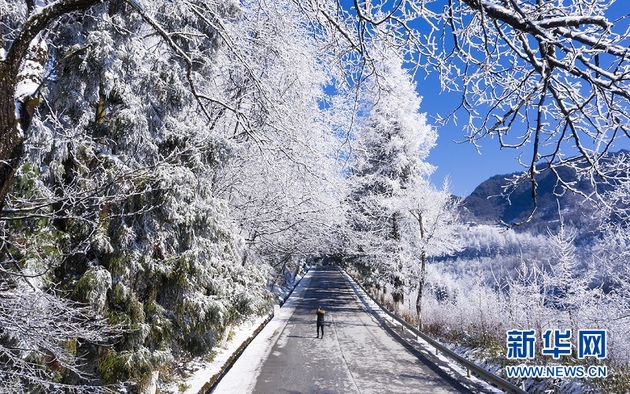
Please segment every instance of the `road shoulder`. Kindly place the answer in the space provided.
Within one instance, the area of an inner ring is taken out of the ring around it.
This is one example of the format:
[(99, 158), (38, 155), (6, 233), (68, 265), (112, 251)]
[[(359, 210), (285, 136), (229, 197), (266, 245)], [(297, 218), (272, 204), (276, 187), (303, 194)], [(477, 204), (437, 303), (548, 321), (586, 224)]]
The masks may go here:
[(269, 322), (251, 342), (232, 366), (211, 392), (215, 394), (251, 393), (255, 386), (262, 365), (269, 356), (270, 352), (295, 310), (296, 304), (308, 287), (314, 271), (314, 269), (309, 270), (296, 287), (291, 295), (281, 307), (276, 309), (274, 316)]

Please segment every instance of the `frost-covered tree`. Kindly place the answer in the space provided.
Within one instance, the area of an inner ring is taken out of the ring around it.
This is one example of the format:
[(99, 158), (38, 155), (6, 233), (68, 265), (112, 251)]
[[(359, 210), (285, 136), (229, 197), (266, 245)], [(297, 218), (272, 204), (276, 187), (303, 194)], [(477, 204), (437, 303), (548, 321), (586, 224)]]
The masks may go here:
[(3, 280), (0, 284), (2, 288), (2, 295), (0, 303), (0, 357), (3, 366), (0, 370), (0, 389), (5, 392), (18, 393), (41, 392), (92, 392), (97, 393), (114, 392), (115, 386), (106, 387), (93, 385), (93, 377), (83, 364), (87, 360), (76, 352), (81, 342), (102, 345), (112, 342), (114, 332), (90, 309), (59, 297), (29, 286), (25, 283), (15, 283), (8, 289), (9, 284)]
[[(324, 97), (324, 87), (343, 80), (356, 59), (344, 58), (348, 44), (336, 45), (346, 20), (325, 19), (319, 7), (313, 9), (290, 2), (172, 1), (57, 1), (32, 3), (0, 2), (2, 113), (2, 171), (2, 253), (3, 283), (12, 283), (27, 275), (37, 279), (32, 286), (62, 302), (64, 296), (88, 305), (92, 312), (125, 329), (122, 337), (109, 347), (80, 341), (74, 352), (64, 353), (63, 369), (71, 371), (74, 356), (85, 353), (90, 358), (81, 372), (95, 385), (126, 382), (132, 391), (140, 391), (156, 382), (157, 372), (182, 353), (204, 354), (227, 334), (230, 326), (266, 308), (269, 264), (300, 253), (320, 253), (335, 231), (343, 188), (339, 183), (332, 124), (343, 123), (335, 114), (353, 111), (332, 109)], [(47, 364), (37, 364), (32, 378), (43, 377), (43, 384), (74, 385), (71, 374), (49, 374)], [(80, 325), (87, 320), (78, 318), (76, 331), (90, 340), (90, 336), (78, 329), (104, 328)], [(66, 306), (80, 316), (78, 304), (67, 301)], [(53, 331), (45, 343), (59, 342)], [(19, 316), (22, 310), (9, 311), (9, 316)], [(8, 296), (12, 286), (0, 288)], [(10, 308), (28, 307), (12, 302)], [(347, 87), (338, 86), (341, 96)], [(91, 337), (100, 338), (98, 329)]]
[(575, 239), (577, 233), (575, 229), (566, 227), (561, 217), (561, 224), (557, 234), (549, 234), (554, 255), (554, 259), (551, 263), (551, 268), (552, 274), (548, 284), (552, 287), (553, 296), (552, 301), (559, 309), (566, 312), (568, 316), (571, 329), (576, 332), (579, 311), (580, 307), (584, 306), (589, 288), (588, 287), (592, 279), (578, 265), (576, 250), (574, 243)]
[(630, 318), (630, 305), (627, 300), (630, 298), (630, 271), (627, 262), (630, 255), (630, 239), (627, 228), (620, 223), (607, 223), (604, 227), (604, 231), (601, 238), (593, 246), (593, 254), (597, 270), (598, 282), (613, 295), (616, 300), (619, 307), (617, 317), (623, 319)]
[[(606, 153), (615, 150), (618, 140), (627, 141), (629, 128), (628, 64), (628, 17), (619, 1), (612, 0), (540, 1), (518, 0), (413, 0), (400, 2), (392, 0), (355, 1), (345, 17), (355, 21), (355, 30), (343, 30), (347, 39), (364, 60), (365, 75), (373, 72), (373, 49), (364, 43), (383, 38), (406, 53), (407, 64), (418, 72), (439, 74), (443, 90), (460, 93), (461, 98), (441, 120), (464, 120), (464, 134), (472, 142), (495, 137), (502, 148), (513, 148), (522, 151), (523, 175), (513, 180), (513, 188), (524, 182), (530, 183), (535, 202), (537, 186), (536, 173), (545, 170), (552, 171), (565, 189), (578, 193), (572, 179), (567, 179), (556, 169), (565, 166), (573, 168), (579, 176), (596, 184), (616, 185), (627, 180), (628, 159), (618, 161), (615, 166), (605, 165)], [(596, 194), (589, 197), (606, 206), (607, 200)]]
[(410, 220), (409, 213), (416, 210), (424, 192), (428, 192), (425, 180), (433, 169), (425, 160), (436, 139), (435, 131), (427, 124), (424, 115), (419, 113), (420, 99), (410, 78), (401, 67), (401, 62), (392, 51), (386, 50), (381, 53), (382, 61), (376, 64), (382, 68), (364, 89), (372, 89), (373, 98), (364, 109), (364, 118), (353, 143), (353, 162), (350, 175), (349, 216), (351, 244), (354, 249), (351, 253), (379, 280), (392, 284), (395, 301), (400, 302), (409, 283), (408, 272), (420, 255), (420, 249), (413, 249), (416, 234), (406, 222)]
[(3, 1), (0, 5), (2, 12), (2, 28), (0, 35), (0, 127), (3, 137), (0, 143), (0, 209), (3, 205), (14, 174), (23, 158), (25, 133), (38, 103), (37, 94), (38, 82), (42, 77), (43, 68), (42, 61), (46, 61), (45, 56), (45, 47), (41, 42), (40, 34), (46, 29), (53, 27), (64, 15), (88, 9), (98, 1), (74, 0), (58, 1), (44, 8), (44, 2), (9, 2)]
[[(226, 199), (246, 241), (250, 256), (275, 256), (276, 263), (283, 264), (292, 257), (323, 253), (333, 241), (333, 235), (341, 217), (340, 199), (343, 193), (342, 181), (335, 155), (338, 144), (334, 136), (330, 118), (334, 116), (333, 109), (323, 110), (326, 100), (323, 87), (331, 82), (334, 75), (334, 67), (322, 67), (330, 61), (331, 53), (321, 51), (327, 37), (313, 38), (311, 31), (300, 26), (311, 25), (299, 8), (290, 2), (276, 4), (283, 12), (256, 6), (242, 9), (241, 21), (227, 29), (235, 36), (222, 62), (238, 64), (223, 89), (235, 97), (224, 99), (240, 117), (221, 132), (233, 145), (233, 157), (215, 178), (215, 191)], [(249, 94), (243, 94), (243, 86), (252, 85)]]
[[(242, 9), (229, 2), (152, 2), (144, 5), (134, 2), (101, 2), (82, 12), (70, 2), (57, 1), (42, 9), (27, 9), (26, 5), (2, 2), (3, 44), (9, 48), (1, 66), (13, 66), (23, 30), (47, 16), (46, 47), (37, 35), (16, 78), (5, 79), (7, 112), (16, 113), (10, 105), (23, 107), (28, 87), (41, 105), (29, 107), (28, 118), (2, 117), (21, 137), (18, 155), (8, 168), (16, 178), (3, 213), (3, 298), (14, 288), (4, 283), (19, 282), (22, 274), (37, 277), (36, 290), (53, 293), (50, 297), (69, 295), (126, 330), (114, 346), (96, 348), (82, 341), (73, 352), (51, 354), (61, 359), (60, 370), (72, 371), (74, 355), (85, 353), (92, 358), (82, 373), (100, 378), (89, 382), (96, 385), (130, 381), (134, 390), (141, 390), (156, 378), (154, 372), (182, 352), (201, 354), (210, 350), (225, 333), (229, 326), (266, 307), (266, 263), (244, 264), (244, 244), (227, 200), (217, 192), (216, 176), (241, 147), (238, 134), (244, 129), (252, 139), (274, 131), (274, 149), (261, 145), (265, 159), (293, 150), (287, 161), (300, 159), (300, 152), (286, 141), (305, 146), (307, 117), (296, 124), (290, 100), (314, 102), (313, 88), (296, 97), (297, 85), (287, 94), (295, 81), (290, 71), (294, 63), (284, 61), (272, 70), (271, 63), (282, 59), (270, 46), (280, 43), (270, 30), (254, 41), (251, 34), (261, 30), (244, 11), (261, 9), (253, 3)], [(23, 378), (64, 385), (80, 383), (76, 389), (93, 391), (67, 373), (50, 374), (45, 364), (35, 364)], [(300, 32), (299, 23), (282, 25), (284, 8), (268, 9), (285, 33)], [(45, 312), (25, 304), (10, 303), (6, 316)], [(313, 207), (295, 202), (284, 211), (295, 216), (308, 215)], [(264, 201), (268, 220), (279, 229), (281, 216), (273, 212), (272, 201)], [(288, 189), (303, 185), (309, 174), (318, 174), (322, 169), (310, 167)], [(79, 330), (87, 319), (76, 319), (76, 333), (67, 330), (68, 337), (90, 337)], [(42, 343), (56, 343), (65, 339), (52, 330)], [(240, 112), (231, 111), (228, 104), (243, 96)], [(265, 175), (257, 172), (248, 185), (262, 185)], [(66, 302), (69, 312), (55, 317), (68, 320), (77, 304)], [(287, 181), (296, 174), (281, 170), (276, 180)], [(47, 350), (28, 345), (33, 357)], [(281, 105), (277, 98), (286, 93), (287, 104)], [(14, 172), (18, 160), (26, 158), (26, 163)], [(287, 35), (286, 40), (295, 39), (292, 51), (302, 42)], [(102, 326), (86, 325), (84, 331)], [(306, 62), (315, 61), (305, 52)], [(98, 330), (91, 335), (100, 339)]]
[(420, 253), (418, 266), (414, 273), (417, 278), (417, 293), (415, 305), (419, 328), (423, 329), (422, 303), (427, 277), (427, 261), (428, 257), (451, 255), (463, 248), (457, 233), (458, 225), (458, 200), (449, 193), (448, 183), (446, 180), (442, 190), (437, 190), (426, 181), (421, 184), (415, 185), (413, 194), (408, 202), (408, 214), (414, 219), (410, 221), (411, 231), (415, 236), (416, 249)]

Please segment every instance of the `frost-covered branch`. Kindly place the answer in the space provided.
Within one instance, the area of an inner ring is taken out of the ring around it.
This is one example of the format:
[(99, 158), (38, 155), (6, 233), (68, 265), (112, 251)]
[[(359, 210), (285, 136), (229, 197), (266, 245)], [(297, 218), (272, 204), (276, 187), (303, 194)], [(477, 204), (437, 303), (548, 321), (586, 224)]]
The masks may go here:
[[(462, 110), (469, 121), (465, 126), (468, 140), (475, 144), (486, 137), (497, 137), (502, 148), (526, 149), (530, 158), (525, 164), (529, 173), (520, 178), (519, 182), (527, 180), (531, 183), (535, 200), (537, 186), (534, 175), (543, 168), (570, 166), (582, 178), (590, 179), (593, 183), (614, 185), (625, 181), (618, 173), (602, 171), (601, 161), (613, 149), (620, 138), (627, 138), (626, 130), (630, 127), (630, 68), (628, 24), (627, 16), (611, 14), (614, 1), (592, 2), (575, 1), (565, 5), (549, 2), (464, 0), (451, 3), (440, 18), (443, 23), (432, 29), (451, 29), (453, 41), (444, 40), (444, 46), (455, 48), (449, 52), (436, 52), (436, 60), (427, 62), (441, 73), (443, 86), (462, 90)], [(559, 178), (560, 185), (571, 190), (571, 181)], [(603, 203), (601, 196), (589, 196)]]
[[(16, 102), (15, 95), (19, 72), (28, 54), (32, 42), (39, 34), (59, 20), (62, 16), (74, 12), (87, 10), (99, 2), (95, 0), (58, 0), (40, 9), (33, 9), (22, 22), (15, 34), (10, 40), (4, 35), (2, 45), (2, 50), (4, 55), (0, 61), (0, 132), (3, 137), (0, 141), (0, 208), (2, 208), (14, 174), (23, 156), (24, 131), (22, 126), (28, 125), (31, 119), (24, 119), (31, 116), (36, 103)], [(28, 112), (19, 111), (18, 104)]]
[[(7, 284), (4, 280), (0, 282), (0, 331), (2, 338), (0, 345), (0, 353), (7, 367), (0, 368), (0, 389), (17, 393), (28, 392), (27, 388), (38, 388), (44, 390), (61, 390), (65, 392), (78, 393), (94, 392), (99, 393), (115, 392), (115, 387), (96, 386), (91, 384), (91, 378), (80, 362), (81, 354), (76, 354), (81, 342), (96, 344), (105, 344), (118, 334), (88, 308), (82, 307), (51, 294), (31, 289), (6, 289)], [(80, 383), (75, 385), (55, 382), (57, 376), (62, 374), (73, 374)], [(40, 368), (43, 363), (50, 368)]]

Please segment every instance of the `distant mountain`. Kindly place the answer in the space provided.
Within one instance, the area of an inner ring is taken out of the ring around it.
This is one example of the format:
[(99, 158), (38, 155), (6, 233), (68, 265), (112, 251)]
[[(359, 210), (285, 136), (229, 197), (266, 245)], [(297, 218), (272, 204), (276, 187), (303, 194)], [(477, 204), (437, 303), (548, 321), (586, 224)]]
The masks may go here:
[[(505, 186), (509, 184), (508, 179), (513, 177), (514, 174), (496, 175), (483, 182), (463, 201), (461, 215), (464, 220), (477, 223), (496, 223), (500, 221), (510, 224), (521, 222), (529, 216), (533, 208), (532, 189), (531, 183), (527, 182), (521, 184), (514, 190), (504, 191)], [(523, 229), (543, 231), (547, 228), (555, 228), (559, 222), (559, 208), (565, 221), (580, 226), (587, 224), (587, 213), (594, 208), (582, 196), (568, 191), (558, 184), (556, 176), (553, 172), (540, 168), (540, 172), (537, 176), (537, 202), (538, 208), (531, 222), (518, 227)], [(577, 181), (575, 171), (567, 167), (562, 166), (555, 168), (563, 180), (576, 181), (575, 188), (588, 195), (594, 191), (593, 186), (587, 181)], [(617, 155), (628, 151), (621, 151), (610, 155)]]

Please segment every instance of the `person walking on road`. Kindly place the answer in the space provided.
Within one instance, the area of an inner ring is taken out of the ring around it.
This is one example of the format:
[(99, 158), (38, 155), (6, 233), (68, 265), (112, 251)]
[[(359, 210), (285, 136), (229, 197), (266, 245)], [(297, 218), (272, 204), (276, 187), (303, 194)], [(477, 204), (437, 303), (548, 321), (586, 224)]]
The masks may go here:
[(323, 338), (324, 332), (324, 324), (325, 310), (320, 306), (319, 305), (316, 313), (317, 315), (317, 338), (320, 338), (320, 327), (321, 329), (321, 338)]

